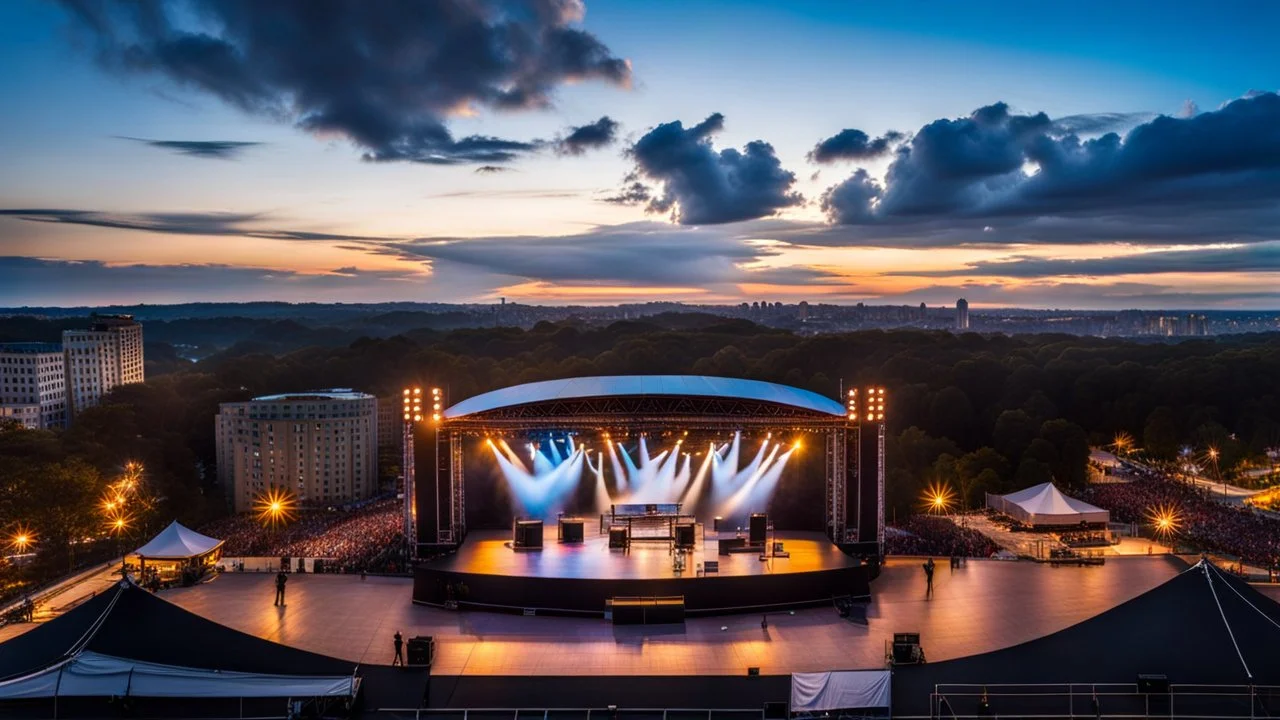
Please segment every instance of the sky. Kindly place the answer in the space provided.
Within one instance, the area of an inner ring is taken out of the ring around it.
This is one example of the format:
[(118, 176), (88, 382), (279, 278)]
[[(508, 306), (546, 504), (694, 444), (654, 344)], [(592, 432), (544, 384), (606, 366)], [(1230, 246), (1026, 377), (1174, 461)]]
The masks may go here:
[(0, 306), (86, 305), (267, 300), (338, 302), (416, 301), (584, 304), (678, 300), (696, 304), (758, 301), (943, 305), (965, 296), (974, 307), (1280, 309), (1280, 46), (1271, 39), (1280, 14), (1277, 3), (1128, 2), (782, 2), (503, 0), (364, 2), (337, 0), (5, 0), (0, 12)]

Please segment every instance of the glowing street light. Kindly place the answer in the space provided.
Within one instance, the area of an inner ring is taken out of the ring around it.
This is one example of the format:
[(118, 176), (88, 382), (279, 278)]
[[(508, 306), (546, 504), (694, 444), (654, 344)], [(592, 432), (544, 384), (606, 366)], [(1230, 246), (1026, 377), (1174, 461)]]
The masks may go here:
[(293, 500), (285, 491), (272, 488), (258, 498), (256, 504), (257, 515), (260, 522), (266, 525), (273, 526), (293, 519)]
[(1157, 535), (1164, 539), (1176, 533), (1181, 523), (1181, 515), (1174, 506), (1162, 505), (1153, 507), (1148, 511), (1147, 515)]
[(16, 552), (20, 554), (25, 553), (30, 546), (35, 542), (35, 534), (20, 525), (11, 537), (9, 545)]
[(1135, 443), (1132, 436), (1125, 432), (1120, 432), (1115, 437), (1112, 444), (1113, 449), (1116, 455), (1123, 456), (1129, 453), (1133, 448)]
[(926, 488), (924, 499), (924, 504), (927, 511), (940, 514), (948, 510), (953, 503), (954, 499), (954, 493), (948, 485), (935, 483)]

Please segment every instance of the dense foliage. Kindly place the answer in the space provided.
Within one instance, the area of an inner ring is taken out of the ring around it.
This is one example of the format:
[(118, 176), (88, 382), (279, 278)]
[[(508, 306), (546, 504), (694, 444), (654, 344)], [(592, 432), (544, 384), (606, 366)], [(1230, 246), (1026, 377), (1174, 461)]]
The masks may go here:
[[(980, 503), (984, 491), (1007, 491), (1053, 478), (1066, 486), (1084, 483), (1090, 443), (1108, 443), (1118, 432), (1130, 433), (1152, 457), (1174, 458), (1182, 445), (1219, 447), (1224, 470), (1280, 444), (1280, 335), (1242, 336), (1167, 344), (1049, 335), (991, 336), (914, 331), (874, 331), (806, 337), (745, 322), (698, 316), (669, 316), (594, 328), (544, 322), (527, 331), (505, 328), (412, 331), (396, 337), (358, 340), (343, 347), (313, 347), (276, 356), (233, 348), (196, 363), (176, 362), (171, 373), (150, 375), (147, 384), (117, 388), (102, 407), (86, 411), (66, 433), (8, 432), (0, 442), (0, 524), (64, 513), (47, 534), (75, 531), (76, 511), (125, 460), (143, 461), (158, 499), (156, 515), (197, 524), (225, 512), (225, 502), (214, 480), (214, 417), (219, 403), (270, 393), (349, 386), (386, 396), (407, 385), (443, 386), (453, 401), (505, 385), (570, 376), (687, 373), (743, 377), (786, 383), (838, 398), (842, 388), (875, 384), (888, 388), (889, 502), (896, 516), (911, 512), (929, 483), (949, 483), (970, 507)], [(49, 489), (54, 480), (68, 489)]]

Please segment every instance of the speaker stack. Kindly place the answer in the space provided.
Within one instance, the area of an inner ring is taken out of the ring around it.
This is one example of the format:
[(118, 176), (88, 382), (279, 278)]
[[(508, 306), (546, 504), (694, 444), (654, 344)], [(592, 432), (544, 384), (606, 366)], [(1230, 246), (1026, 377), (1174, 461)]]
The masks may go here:
[(614, 525), (609, 527), (609, 549), (627, 549), (629, 546), (629, 528), (624, 525)]
[(407, 645), (407, 665), (412, 666), (431, 666), (434, 654), (434, 640), (432, 636), (416, 636), (409, 639)]

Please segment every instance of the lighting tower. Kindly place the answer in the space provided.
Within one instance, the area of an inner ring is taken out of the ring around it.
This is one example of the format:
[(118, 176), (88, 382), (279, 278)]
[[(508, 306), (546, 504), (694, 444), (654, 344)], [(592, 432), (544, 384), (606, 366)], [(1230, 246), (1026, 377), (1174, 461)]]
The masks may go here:
[(883, 556), (885, 515), (885, 388), (872, 386), (867, 388), (849, 390), (846, 401), (847, 419), (850, 429), (850, 442), (846, 453), (850, 469), (846, 476), (845, 509), (843, 521), (844, 539), (858, 556), (879, 558)]
[(414, 496), (415, 456), (413, 444), (414, 425), (422, 420), (422, 388), (404, 388), (403, 393), (403, 421), (402, 464), (404, 501), (403, 514), (403, 530), (407, 551), (407, 557), (412, 557), (411, 548), (415, 547), (414, 524)]

